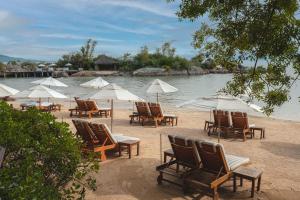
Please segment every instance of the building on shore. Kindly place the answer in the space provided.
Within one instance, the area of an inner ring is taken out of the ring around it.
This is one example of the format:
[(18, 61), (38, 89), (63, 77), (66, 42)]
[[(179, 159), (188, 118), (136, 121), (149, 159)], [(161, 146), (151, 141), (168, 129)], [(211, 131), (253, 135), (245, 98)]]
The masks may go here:
[(119, 66), (119, 64), (118, 60), (115, 59), (111, 57), (104, 55), (100, 55), (96, 58), (95, 63), (95, 70), (114, 70), (114, 71), (118, 70)]

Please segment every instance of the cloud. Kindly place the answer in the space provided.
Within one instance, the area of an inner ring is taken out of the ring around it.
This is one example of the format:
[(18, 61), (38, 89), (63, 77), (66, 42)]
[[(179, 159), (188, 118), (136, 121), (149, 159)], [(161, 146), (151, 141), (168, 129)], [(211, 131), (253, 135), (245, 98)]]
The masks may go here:
[(176, 12), (171, 9), (163, 4), (159, 4), (158, 2), (150, 3), (151, 1), (131, 0), (113, 0), (115, 1), (109, 0), (99, 0), (97, 1), (99, 4), (106, 5), (110, 5), (112, 6), (125, 7), (144, 11), (157, 15), (168, 17), (176, 17), (175, 13)]
[(4, 10), (0, 10), (0, 28), (1, 30), (17, 28), (21, 26), (22, 26), (27, 23), (27, 21), (23, 19), (16, 16), (9, 12)]
[(168, 3), (163, 1), (158, 1), (136, 0), (76, 0), (78, 1), (70, 0), (63, 0), (62, 2), (64, 7), (75, 10), (79, 11), (86, 8), (89, 6), (93, 5), (94, 6), (99, 6), (102, 10), (104, 5), (105, 6), (120, 7), (126, 8), (143, 11), (146, 12), (160, 16), (175, 18), (176, 17), (175, 13), (176, 11), (172, 9), (171, 9)]
[(106, 27), (110, 29), (113, 29), (118, 31), (131, 33), (138, 34), (148, 35), (152, 35), (156, 33), (158, 33), (154, 30), (149, 28), (127, 28), (112, 24), (104, 22), (99, 23)]
[(40, 34), (40, 37), (53, 38), (61, 39), (72, 40), (86, 40), (90, 38), (94, 39), (98, 41), (111, 42), (119, 42), (123, 40), (113, 39), (99, 37), (89, 36), (84, 36), (72, 34), (56, 33), (52, 33), (50, 34)]

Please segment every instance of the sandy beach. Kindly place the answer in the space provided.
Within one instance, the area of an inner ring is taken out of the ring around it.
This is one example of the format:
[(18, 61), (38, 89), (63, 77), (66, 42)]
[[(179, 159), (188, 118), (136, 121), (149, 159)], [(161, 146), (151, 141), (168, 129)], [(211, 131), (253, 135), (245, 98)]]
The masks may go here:
[[(208, 137), (206, 132), (203, 131), (204, 121), (209, 119), (209, 112), (204, 112), (185, 110), (181, 109), (177, 110), (172, 109), (175, 114), (179, 116), (178, 126), (161, 126), (157, 128), (150, 125), (144, 127), (138, 124), (129, 124), (129, 115), (132, 111), (128, 109), (119, 109), (115, 111), (113, 132), (140, 138), (141, 142), (140, 156), (134, 156), (130, 160), (125, 153), (121, 158), (116, 155), (109, 155), (108, 160), (100, 163), (100, 171), (93, 175), (96, 177), (98, 189), (94, 192), (88, 190), (86, 199), (96, 200), (97, 199), (107, 200), (120, 199), (177, 199), (210, 199), (209, 197), (196, 193), (192, 193), (185, 196), (179, 187), (166, 183), (162, 185), (157, 185), (156, 179), (158, 174), (155, 170), (155, 167), (160, 164), (160, 135), (162, 135), (163, 150), (170, 148), (167, 134), (175, 134), (197, 139), (204, 139), (217, 141), (217, 137), (213, 136)], [(225, 146), (226, 153), (243, 156), (250, 158), (252, 167), (256, 167), (263, 170), (262, 183), (260, 192), (256, 193), (255, 199), (299, 199), (300, 195), (300, 123), (298, 122), (258, 117), (249, 117), (249, 123), (266, 128), (266, 138), (261, 140), (257, 132), (255, 139), (249, 139), (245, 142), (237, 138), (225, 139), (221, 139), (221, 143)], [(246, 181), (243, 187), (239, 187), (236, 193), (232, 193), (232, 181), (228, 181), (219, 191), (221, 199), (250, 199), (250, 182)], [(63, 120), (69, 123), (72, 131), (75, 132), (75, 129), (71, 122), (68, 111), (69, 105), (65, 105), (62, 111), (53, 113), (59, 120)], [(110, 118), (94, 118), (89, 121), (110, 124)]]

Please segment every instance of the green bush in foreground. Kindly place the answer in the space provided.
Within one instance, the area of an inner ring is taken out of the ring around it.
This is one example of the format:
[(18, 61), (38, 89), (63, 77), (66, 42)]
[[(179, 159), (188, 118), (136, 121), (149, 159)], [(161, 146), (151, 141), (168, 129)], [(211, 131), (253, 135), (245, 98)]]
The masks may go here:
[(87, 173), (98, 170), (98, 165), (93, 156), (86, 158), (81, 154), (80, 147), (81, 142), (70, 131), (67, 123), (56, 122), (54, 117), (50, 114), (46, 113), (42, 113), (36, 110), (31, 110), (24, 112), (15, 110), (10, 107), (4, 102), (0, 102), (0, 145), (6, 148), (6, 151), (2, 168), (0, 170), (0, 199), (83, 199), (85, 195), (85, 188), (96, 189), (95, 184), (95, 180), (88, 176)]

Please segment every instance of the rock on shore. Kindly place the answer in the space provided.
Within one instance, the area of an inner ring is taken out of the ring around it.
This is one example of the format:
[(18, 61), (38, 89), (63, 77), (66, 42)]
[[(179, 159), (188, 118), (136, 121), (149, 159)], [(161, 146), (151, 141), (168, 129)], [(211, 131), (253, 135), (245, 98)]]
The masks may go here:
[(202, 75), (212, 73), (228, 73), (228, 71), (223, 69), (219, 69), (209, 70), (203, 69), (200, 67), (192, 66), (190, 70), (189, 71), (185, 70), (167, 70), (163, 68), (157, 68), (149, 67), (141, 68), (133, 72), (133, 76), (155, 76), (180, 75)]

